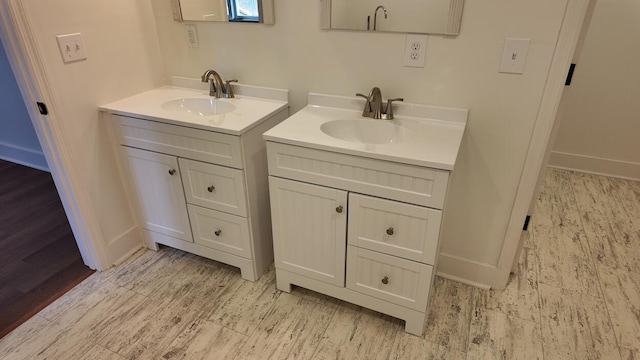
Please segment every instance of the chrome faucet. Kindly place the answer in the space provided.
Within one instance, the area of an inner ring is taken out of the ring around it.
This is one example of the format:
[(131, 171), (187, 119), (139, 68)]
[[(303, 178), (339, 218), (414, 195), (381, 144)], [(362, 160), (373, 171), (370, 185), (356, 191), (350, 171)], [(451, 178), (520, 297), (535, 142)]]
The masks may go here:
[(376, 31), (377, 27), (377, 16), (378, 10), (382, 9), (384, 14), (384, 18), (387, 19), (388, 17), (387, 9), (384, 6), (380, 5), (376, 8), (376, 9), (374, 13), (374, 20), (373, 31)]
[(202, 75), (201, 80), (203, 82), (209, 82), (210, 86), (209, 95), (218, 98), (234, 98), (234, 94), (230, 83), (239, 81), (233, 78), (233, 80), (223, 81), (219, 74), (213, 70), (208, 70)]
[(405, 101), (401, 98), (388, 99), (385, 109), (383, 111), (383, 103), (382, 99), (381, 90), (377, 87), (373, 87), (368, 96), (357, 92), (356, 96), (363, 97), (367, 100), (364, 107), (362, 115), (364, 117), (369, 117), (373, 119), (393, 120), (394, 118), (392, 103), (395, 101)]

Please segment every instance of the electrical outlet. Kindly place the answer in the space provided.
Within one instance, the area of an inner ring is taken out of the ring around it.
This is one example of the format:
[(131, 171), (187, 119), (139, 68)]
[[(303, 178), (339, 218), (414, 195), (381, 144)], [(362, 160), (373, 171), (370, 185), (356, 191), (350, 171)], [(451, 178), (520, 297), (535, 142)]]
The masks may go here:
[(61, 54), (63, 58), (63, 62), (65, 63), (77, 61), (87, 59), (86, 51), (83, 42), (82, 38), (81, 33), (73, 33), (75, 34), (58, 35), (56, 37)]
[(188, 46), (190, 48), (197, 48), (199, 47), (199, 43), (197, 34), (197, 30), (195, 25), (186, 25), (187, 36)]
[(424, 35), (418, 35), (410, 34), (406, 36), (406, 39), (404, 57), (404, 67), (425, 67), (426, 48), (428, 36)]

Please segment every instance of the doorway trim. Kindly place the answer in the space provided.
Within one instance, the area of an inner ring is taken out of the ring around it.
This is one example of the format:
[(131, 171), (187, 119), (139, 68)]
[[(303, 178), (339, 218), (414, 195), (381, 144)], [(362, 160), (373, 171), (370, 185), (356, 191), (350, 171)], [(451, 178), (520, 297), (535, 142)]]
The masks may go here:
[[(83, 191), (79, 181), (82, 177), (72, 160), (69, 147), (59, 125), (58, 104), (55, 94), (51, 90), (36, 44), (36, 40), (30, 30), (30, 24), (21, 0), (7, 0), (0, 3), (0, 36), (31, 120), (49, 167), (84, 263), (90, 268), (101, 271), (107, 269), (111, 266), (106, 255), (104, 247), (100, 241), (102, 234), (93, 213), (89, 196)], [(49, 110), (49, 115), (41, 115), (36, 109), (35, 102), (44, 102)]]

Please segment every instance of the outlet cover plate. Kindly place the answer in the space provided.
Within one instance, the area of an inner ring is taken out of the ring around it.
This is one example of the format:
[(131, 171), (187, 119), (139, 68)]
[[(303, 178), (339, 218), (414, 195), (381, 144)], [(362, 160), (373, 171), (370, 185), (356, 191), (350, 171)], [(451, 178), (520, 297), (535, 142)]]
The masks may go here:
[(504, 73), (519, 74), (523, 74), (527, 55), (531, 39), (506, 38), (500, 65), (499, 72)]
[(61, 35), (56, 36), (58, 44), (64, 63), (74, 62), (87, 59), (87, 56), (82, 37), (81, 33), (75, 33), (71, 34)]
[(199, 46), (199, 42), (197, 34), (197, 30), (196, 26), (191, 24), (187, 24), (186, 26), (187, 38), (187, 43), (189, 48), (198, 48)]
[(426, 35), (408, 34), (406, 37), (405, 49), (404, 54), (404, 67), (419, 67), (423, 68), (425, 64), (427, 42), (428, 36)]

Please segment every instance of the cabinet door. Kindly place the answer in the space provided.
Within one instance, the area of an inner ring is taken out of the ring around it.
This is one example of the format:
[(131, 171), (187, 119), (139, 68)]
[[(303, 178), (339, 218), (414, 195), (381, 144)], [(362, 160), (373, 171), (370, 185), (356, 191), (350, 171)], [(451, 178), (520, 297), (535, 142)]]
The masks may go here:
[(274, 177), (270, 177), (270, 191), (273, 227), (275, 267), (339, 286), (344, 287), (346, 239), (347, 192)]
[(146, 227), (149, 230), (184, 240), (192, 242), (192, 236), (180, 174), (177, 157), (131, 148), (125, 147), (129, 160), (135, 184), (137, 189)]

